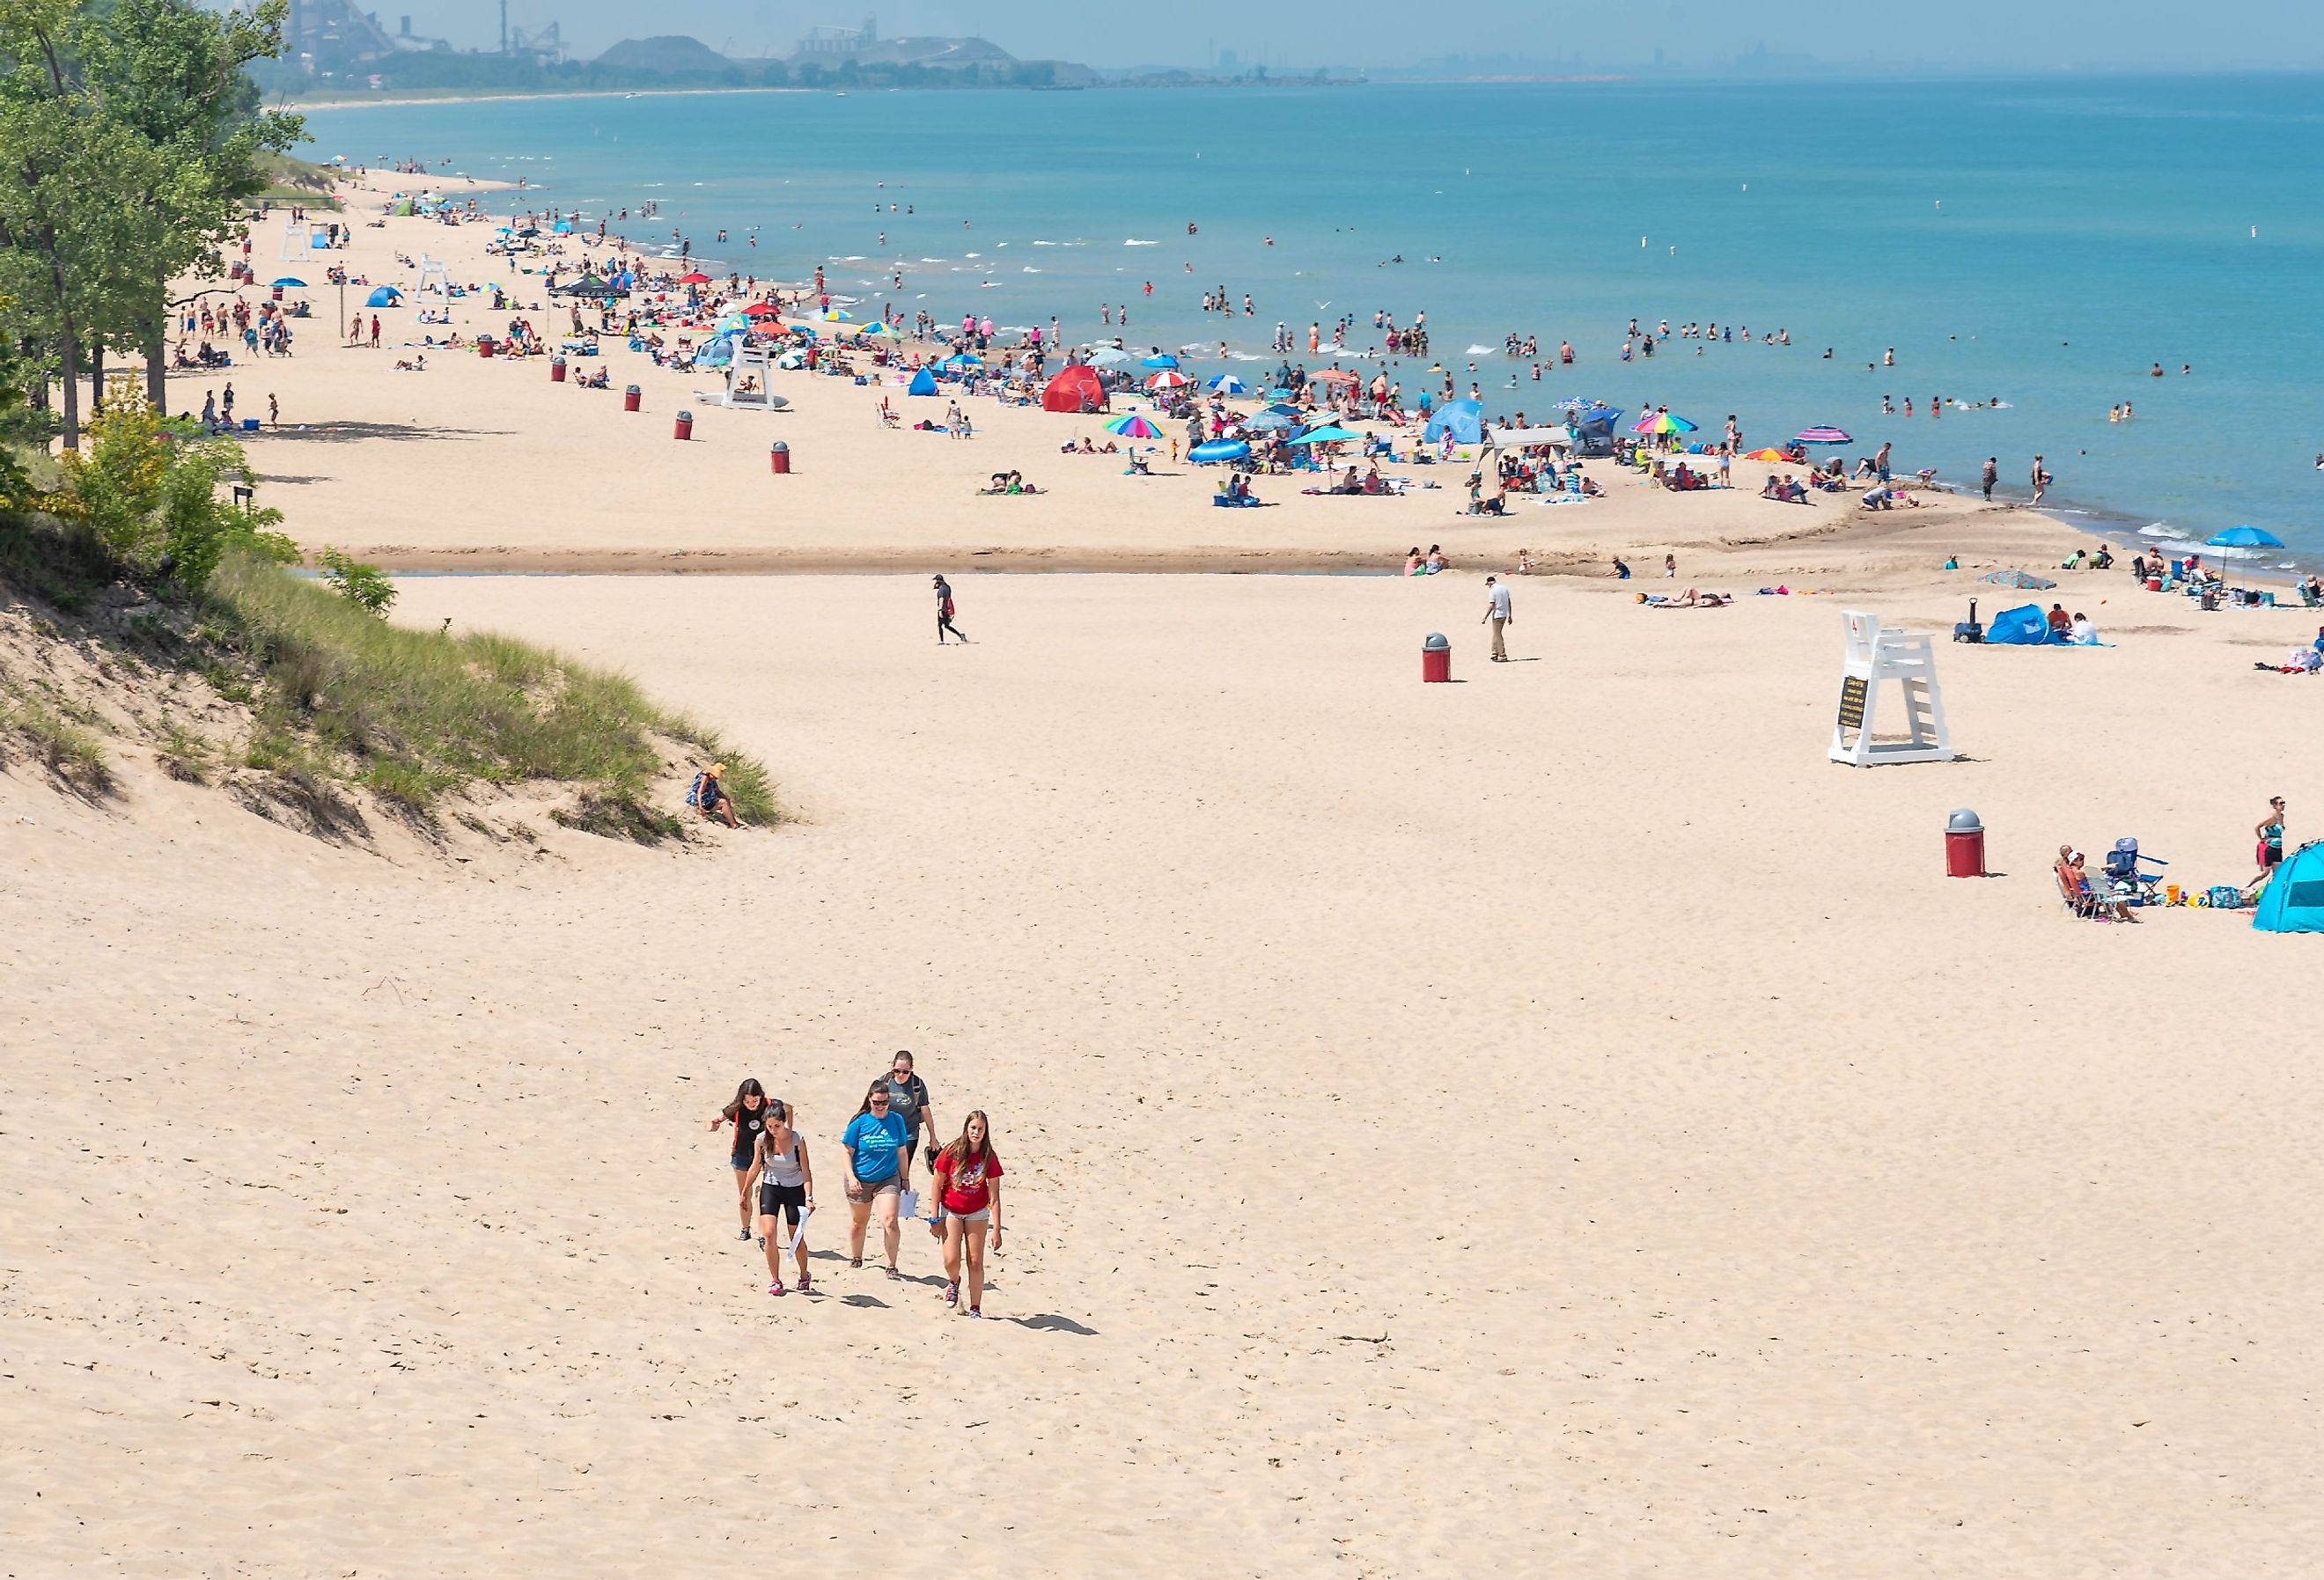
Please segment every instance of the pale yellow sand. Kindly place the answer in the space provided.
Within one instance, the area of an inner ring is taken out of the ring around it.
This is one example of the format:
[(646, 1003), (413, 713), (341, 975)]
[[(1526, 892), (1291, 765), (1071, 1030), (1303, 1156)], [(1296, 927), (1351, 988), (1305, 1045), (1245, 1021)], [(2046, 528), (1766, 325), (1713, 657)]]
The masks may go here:
[[(0, 775), (0, 1551), (23, 1575), (2217, 1575), (2305, 1572), (2322, 1502), (2312, 939), (2255, 936), (2241, 918), (2175, 910), (2135, 928), (2072, 922), (2045, 870), (2060, 840), (2097, 851), (2121, 832), (2172, 858), (2174, 876), (2249, 875), (2246, 832), (2271, 790), (2313, 828), (2319, 682), (2256, 675), (2294, 619), (2217, 617), (2107, 651), (1961, 651), (1940, 670), (1969, 762), (1859, 772), (1822, 760), (1836, 690), (1840, 598), (1754, 599), (1727, 612), (1647, 614), (1609, 587), (1520, 585), (1513, 666), (1480, 663), (1480, 581), (963, 577), (960, 619), (979, 645), (939, 651), (924, 578), (417, 579), (400, 613), (496, 625), (621, 665), (775, 764), (806, 823), (667, 856), (557, 834), (496, 879), (327, 849), (132, 765), (119, 809), (88, 810)], [(926, 1237), (907, 1239), (908, 1283), (850, 1271), (829, 1257), (838, 1220), (835, 1136), (864, 1081), (908, 1045), (948, 1127), (984, 1108), (1008, 1165), (1010, 1231), (985, 1324), (943, 1316)], [(772, 1301), (756, 1251), (733, 1241), (724, 1144), (700, 1123), (746, 1073), (804, 1104), (826, 1215), (816, 1220), (825, 1294)], [(1941, 876), (1950, 808), (1978, 808), (1992, 828), (1996, 881)], [(1874, 606), (1927, 624), (1956, 615), (1957, 590), (1885, 595)], [(1416, 681), (1420, 639), (1449, 633), (1462, 685)]]

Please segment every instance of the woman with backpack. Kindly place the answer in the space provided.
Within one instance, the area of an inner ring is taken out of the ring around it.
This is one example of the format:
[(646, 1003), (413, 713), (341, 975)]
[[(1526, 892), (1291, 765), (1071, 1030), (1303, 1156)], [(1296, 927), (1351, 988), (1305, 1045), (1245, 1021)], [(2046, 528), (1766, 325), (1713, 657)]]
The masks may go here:
[(945, 645), (947, 632), (963, 644), (967, 644), (969, 639), (954, 625), (955, 605), (949, 584), (941, 574), (933, 578), (937, 608), (937, 639), (939, 645)]
[(804, 1217), (812, 1212), (815, 1200), (812, 1170), (805, 1141), (793, 1127), (793, 1113), (779, 1099), (767, 1102), (765, 1125), (757, 1141), (752, 1172), (759, 1213), (759, 1232), (770, 1275), (770, 1296), (786, 1295), (781, 1266), (783, 1221), (788, 1218), (798, 1273), (797, 1288), (803, 1293), (812, 1287), (802, 1229)]
[(706, 1124), (713, 1133), (729, 1123), (735, 1129), (729, 1160), (736, 1181), (741, 1224), (737, 1238), (748, 1242), (752, 1237), (752, 1202), (749, 1187), (755, 1165), (756, 1144), (767, 1120), (769, 1099), (757, 1078), (746, 1078), (740, 1083), (735, 1098)]
[(704, 817), (722, 818), (730, 828), (742, 827), (723, 782), (726, 769), (724, 763), (715, 763), (697, 774), (687, 798), (688, 804), (697, 808)]
[(991, 1247), (997, 1252), (1002, 1242), (997, 1185), (1004, 1170), (991, 1145), (987, 1116), (981, 1111), (971, 1111), (960, 1136), (938, 1153), (933, 1163), (937, 1209), (931, 1221), (931, 1233), (943, 1240), (946, 1285), (943, 1298), (957, 1309), (965, 1252), (969, 1317), (982, 1317), (981, 1302), (985, 1282), (984, 1261), (989, 1230)]

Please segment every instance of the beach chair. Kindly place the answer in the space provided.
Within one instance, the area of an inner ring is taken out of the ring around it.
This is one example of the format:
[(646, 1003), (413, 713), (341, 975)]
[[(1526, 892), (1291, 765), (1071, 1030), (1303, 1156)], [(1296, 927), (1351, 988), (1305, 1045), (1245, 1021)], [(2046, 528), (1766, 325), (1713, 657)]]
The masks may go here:
[[(2160, 869), (2168, 865), (2167, 860), (2141, 854), (2136, 838), (2126, 836), (2116, 839), (2104, 864), (2104, 873), (2117, 896), (2141, 905), (2156, 903), (2156, 890), (2163, 879)], [(2151, 872), (2142, 870), (2148, 865), (2157, 870)]]

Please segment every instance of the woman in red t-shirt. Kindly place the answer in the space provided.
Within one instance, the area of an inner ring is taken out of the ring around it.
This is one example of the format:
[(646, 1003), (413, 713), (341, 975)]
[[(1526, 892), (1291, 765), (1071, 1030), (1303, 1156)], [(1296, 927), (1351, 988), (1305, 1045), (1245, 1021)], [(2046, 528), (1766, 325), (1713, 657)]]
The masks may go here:
[(1002, 1245), (998, 1183), (1004, 1171), (990, 1143), (987, 1117), (982, 1111), (969, 1113), (961, 1135), (936, 1156), (933, 1165), (938, 1209), (931, 1223), (931, 1234), (943, 1237), (946, 1285), (944, 1300), (958, 1308), (964, 1249), (966, 1256), (968, 1292), (967, 1316), (980, 1318), (988, 1230), (992, 1250), (997, 1253)]

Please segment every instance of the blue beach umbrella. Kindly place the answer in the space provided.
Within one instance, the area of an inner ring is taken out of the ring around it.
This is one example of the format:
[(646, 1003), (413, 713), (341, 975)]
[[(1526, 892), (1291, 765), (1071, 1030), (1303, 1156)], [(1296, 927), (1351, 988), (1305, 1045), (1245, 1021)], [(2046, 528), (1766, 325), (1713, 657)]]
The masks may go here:
[(1252, 448), (1245, 441), (1227, 439), (1212, 441), (1194, 447), (1187, 452), (1190, 460), (1198, 464), (1208, 464), (1237, 460), (1249, 457)]
[(2224, 548), (2284, 548), (2282, 541), (2266, 531), (2247, 525), (2240, 525), (2224, 531), (2207, 540), (2207, 546)]
[(1285, 430), (1298, 427), (1298, 419), (1272, 410), (1265, 410), (1246, 420), (1245, 426), (1258, 430)]
[(1289, 441), (1294, 445), (1310, 445), (1359, 439), (1362, 435), (1335, 425), (1325, 425), (1301, 434)]
[(286, 276), (272, 281), (270, 284), (274, 288), (306, 288), (307, 282), (299, 278)]
[(1222, 374), (1205, 382), (1205, 387), (1218, 393), (1231, 395), (1239, 395), (1247, 393), (1247, 387), (1241, 380), (1230, 374)]
[(1287, 402), (1296, 399), (1296, 393), (1286, 388), (1274, 388), (1265, 392), (1265, 398), (1272, 402)]
[(1140, 365), (1153, 369), (1176, 369), (1180, 365), (1176, 357), (1167, 353), (1158, 353), (1142, 359)]

